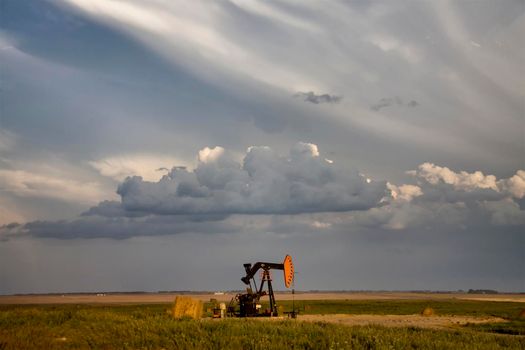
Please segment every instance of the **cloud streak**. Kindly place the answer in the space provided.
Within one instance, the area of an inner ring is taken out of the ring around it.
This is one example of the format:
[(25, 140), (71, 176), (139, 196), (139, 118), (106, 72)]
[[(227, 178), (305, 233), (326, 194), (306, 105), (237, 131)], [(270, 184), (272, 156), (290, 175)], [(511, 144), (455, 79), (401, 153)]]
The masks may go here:
[(395, 97), (387, 98), (383, 98), (381, 99), (370, 107), (373, 111), (378, 111), (384, 108), (392, 106), (402, 106), (406, 107), (411, 108), (419, 106), (418, 102), (414, 100), (410, 100), (410, 101), (405, 103), (400, 97), (396, 96)]
[(308, 92), (299, 92), (294, 95), (294, 97), (303, 99), (303, 101), (308, 102), (315, 104), (321, 104), (325, 103), (330, 104), (335, 104), (340, 102), (343, 98), (342, 96), (333, 95), (327, 94), (316, 94), (312, 91)]
[(94, 181), (88, 183), (76, 180), (65, 179), (59, 176), (54, 176), (22, 170), (4, 170), (0, 169), (0, 191), (19, 197), (27, 197), (48, 198), (74, 202), (92, 203), (97, 201), (104, 197), (104, 193), (100, 185)]

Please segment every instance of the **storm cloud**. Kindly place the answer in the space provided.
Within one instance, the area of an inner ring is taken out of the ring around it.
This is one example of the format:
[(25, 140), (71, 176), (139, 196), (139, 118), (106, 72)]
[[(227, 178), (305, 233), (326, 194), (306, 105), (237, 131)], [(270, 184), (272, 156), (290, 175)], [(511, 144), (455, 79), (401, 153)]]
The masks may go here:
[(520, 208), (519, 201), (525, 197), (525, 171), (519, 170), (512, 177), (501, 179), (479, 172), (456, 171), (430, 163), (423, 163), (415, 170), (407, 171), (413, 182), (398, 185), (385, 181), (374, 181), (357, 172), (340, 167), (322, 157), (316, 145), (300, 142), (293, 146), (285, 157), (266, 146), (249, 147), (240, 163), (234, 155), (221, 147), (203, 148), (199, 153), (197, 166), (192, 170), (177, 165), (157, 182), (145, 181), (139, 176), (128, 177), (118, 187), (117, 193), (121, 196), (121, 201), (106, 200), (91, 208), (75, 219), (55, 221), (38, 220), (22, 224), (11, 224), (0, 227), (0, 234), (3, 240), (28, 235), (37, 237), (66, 239), (77, 238), (106, 238), (121, 239), (138, 236), (154, 236), (187, 233), (241, 232), (247, 230), (253, 232), (279, 232), (286, 235), (313, 232), (341, 232), (365, 229), (395, 231), (446, 227), (450, 230), (460, 230), (484, 227), (517, 227), (525, 225), (525, 210)]
[(313, 212), (328, 212), (364, 210), (377, 206), (385, 194), (386, 188), (385, 182), (370, 182), (356, 171), (348, 171), (320, 157), (316, 144), (298, 143), (292, 148), (287, 156), (281, 156), (267, 146), (248, 148), (241, 165), (223, 147), (205, 148), (199, 152), (197, 167), (192, 171), (182, 168), (175, 168), (158, 182), (148, 182), (139, 177), (129, 177), (119, 185), (117, 193), (121, 196), (123, 208), (128, 212), (137, 212), (166, 215), (219, 214), (295, 214)]

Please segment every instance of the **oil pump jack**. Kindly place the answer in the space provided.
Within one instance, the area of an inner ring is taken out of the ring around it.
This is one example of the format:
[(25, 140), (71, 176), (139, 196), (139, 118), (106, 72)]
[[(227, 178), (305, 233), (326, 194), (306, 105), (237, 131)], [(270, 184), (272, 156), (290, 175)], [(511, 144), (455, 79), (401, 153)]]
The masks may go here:
[[(240, 279), (248, 286), (246, 292), (237, 294), (231, 301), (228, 309), (230, 316), (246, 317), (269, 316), (278, 316), (278, 311), (273, 290), (272, 281), (270, 270), (283, 270), (285, 287), (288, 288), (292, 285), (294, 277), (294, 268), (291, 256), (287, 255), (282, 263), (257, 262), (253, 265), (249, 263), (244, 264), (246, 275)], [(267, 295), (269, 298), (269, 309), (261, 311), (260, 298)], [(259, 270), (262, 270), (260, 285), (258, 289), (255, 277)], [(239, 312), (236, 311), (235, 304), (239, 305)], [(263, 289), (267, 284), (267, 291)]]

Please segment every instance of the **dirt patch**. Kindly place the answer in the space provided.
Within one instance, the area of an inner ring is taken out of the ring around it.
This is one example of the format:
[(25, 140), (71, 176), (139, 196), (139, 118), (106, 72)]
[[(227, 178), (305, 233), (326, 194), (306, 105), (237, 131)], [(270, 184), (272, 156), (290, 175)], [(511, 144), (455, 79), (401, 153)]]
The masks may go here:
[(505, 319), (494, 317), (451, 316), (433, 316), (411, 315), (358, 315), (334, 314), (332, 315), (299, 315), (298, 319), (303, 321), (316, 322), (325, 322), (341, 324), (351, 326), (355, 326), (378, 325), (388, 327), (415, 327), (435, 329), (448, 329), (453, 328), (471, 323), (477, 324), (482, 323), (507, 322)]
[(486, 296), (468, 297), (468, 296), (457, 298), (460, 299), (464, 300), (483, 301), (488, 301), (509, 302), (524, 302), (525, 304), (525, 297), (522, 293), (521, 295), (505, 295), (494, 297), (496, 296)]

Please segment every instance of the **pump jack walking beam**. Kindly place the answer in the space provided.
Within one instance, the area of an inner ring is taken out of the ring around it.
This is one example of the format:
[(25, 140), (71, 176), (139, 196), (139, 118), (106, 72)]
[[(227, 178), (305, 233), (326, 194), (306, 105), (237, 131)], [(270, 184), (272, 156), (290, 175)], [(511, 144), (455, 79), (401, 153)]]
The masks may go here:
[(284, 270), (284, 263), (274, 263), (262, 262), (258, 262), (253, 265), (249, 263), (243, 265), (246, 271), (246, 276), (241, 278), (241, 279), (244, 283), (248, 285), (250, 284), (250, 280), (254, 277), (258, 270), (262, 268), (264, 271), (268, 271), (271, 269), (280, 270)]

